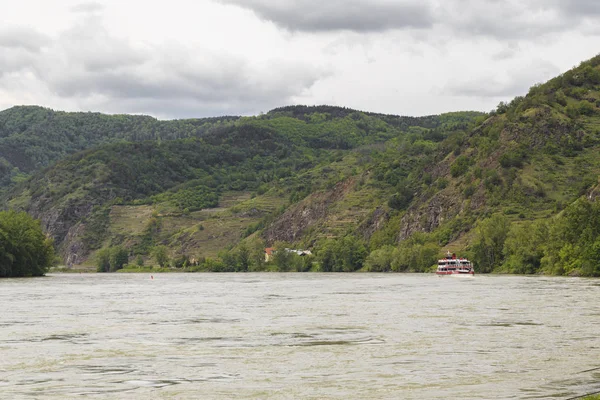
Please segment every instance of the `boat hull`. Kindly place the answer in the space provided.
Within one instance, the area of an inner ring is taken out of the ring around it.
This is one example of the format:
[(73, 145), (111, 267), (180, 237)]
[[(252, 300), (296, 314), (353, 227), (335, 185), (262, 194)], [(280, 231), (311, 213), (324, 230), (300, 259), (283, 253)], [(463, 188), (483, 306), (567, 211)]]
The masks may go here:
[(474, 276), (474, 271), (436, 271), (437, 276)]

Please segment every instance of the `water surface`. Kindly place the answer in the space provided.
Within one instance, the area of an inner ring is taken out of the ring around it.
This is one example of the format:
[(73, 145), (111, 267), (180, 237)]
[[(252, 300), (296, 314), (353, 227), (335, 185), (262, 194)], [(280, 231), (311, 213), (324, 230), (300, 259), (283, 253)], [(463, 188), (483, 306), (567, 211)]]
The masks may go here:
[(136, 399), (292, 399), (528, 399), (567, 398), (600, 390), (600, 280), (571, 278), (488, 276), (461, 278), (398, 274), (261, 274), (162, 274), (152, 277), (148, 274), (60, 274), (38, 279), (0, 279), (0, 398), (23, 399), (103, 398)]

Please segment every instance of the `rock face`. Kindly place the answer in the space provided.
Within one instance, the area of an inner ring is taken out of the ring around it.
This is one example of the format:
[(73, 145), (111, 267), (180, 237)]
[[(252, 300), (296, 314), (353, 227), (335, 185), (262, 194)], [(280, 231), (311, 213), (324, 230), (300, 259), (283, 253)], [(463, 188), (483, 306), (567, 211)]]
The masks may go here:
[(49, 208), (45, 207), (43, 202), (37, 201), (30, 206), (31, 213), (34, 217), (41, 220), (44, 231), (53, 237), (56, 243), (62, 243), (65, 239), (70, 230), (76, 222), (89, 215), (93, 206), (91, 203), (77, 204), (67, 204), (60, 207), (55, 207)]
[(77, 265), (83, 262), (86, 258), (89, 251), (87, 247), (81, 239), (85, 231), (85, 224), (79, 223), (70, 228), (64, 241), (61, 252), (64, 257), (67, 266)]
[(55, 206), (51, 206), (49, 202), (43, 197), (34, 199), (29, 207), (29, 212), (36, 218), (41, 220), (43, 230), (53, 238), (59, 253), (62, 257), (67, 265), (75, 265), (80, 263), (87, 258), (89, 250), (82, 240), (86, 227), (85, 223), (81, 222), (85, 220), (91, 214), (96, 201), (89, 199), (81, 199), (76, 202), (67, 201), (62, 204)]
[(330, 206), (341, 199), (350, 189), (354, 185), (354, 180), (350, 179), (335, 185), (334, 189), (324, 192), (314, 193), (302, 201), (296, 206), (289, 209), (268, 227), (265, 231), (264, 238), (269, 246), (278, 241), (291, 242), (300, 238), (307, 229), (323, 221), (329, 213)]
[(372, 235), (377, 231), (383, 228), (389, 219), (389, 215), (383, 208), (379, 207), (371, 213), (371, 214), (359, 227), (359, 231), (365, 240), (369, 240)]
[(438, 193), (431, 198), (426, 206), (407, 210), (401, 221), (401, 226), (398, 240), (401, 241), (406, 239), (416, 232), (430, 232), (442, 224), (446, 220), (452, 218), (460, 213), (462, 206), (461, 196), (455, 194), (451, 191), (438, 192)]

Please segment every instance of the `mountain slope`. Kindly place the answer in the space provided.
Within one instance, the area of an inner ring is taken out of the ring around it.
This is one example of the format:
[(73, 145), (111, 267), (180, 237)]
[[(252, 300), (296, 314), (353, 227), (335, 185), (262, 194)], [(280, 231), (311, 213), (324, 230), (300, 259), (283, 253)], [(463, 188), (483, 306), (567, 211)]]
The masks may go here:
[(239, 117), (225, 117), (169, 121), (160, 121), (148, 116), (118, 115), (111, 116), (98, 113), (62, 112), (35, 106), (18, 106), (0, 112), (0, 189), (4, 188), (24, 179), (29, 175), (71, 154), (103, 144), (125, 141), (136, 141), (160, 139), (167, 140), (201, 136), (206, 133), (229, 125)]
[[(201, 267), (211, 270), (247, 270), (249, 250), (258, 261), (265, 246), (312, 249), (323, 270), (427, 271), (444, 248), (463, 253), (476, 261), (478, 271), (596, 275), (600, 249), (600, 208), (593, 203), (599, 191), (600, 157), (600, 56), (548, 82), (531, 88), (527, 95), (502, 104), (490, 114), (462, 112), (416, 118), (377, 114), (330, 106), (296, 106), (277, 108), (264, 115), (217, 122), (197, 134), (176, 130), (159, 137), (172, 139), (132, 142), (136, 137), (119, 138), (119, 143), (99, 144), (55, 162), (14, 187), (6, 197), (9, 207), (26, 210), (40, 218), (68, 264), (88, 263), (96, 249), (122, 244), (133, 254), (148, 259), (156, 246), (165, 246), (171, 257), (212, 258)], [(12, 124), (10, 129), (28, 131), (40, 121), (34, 114), (24, 125)], [(141, 139), (154, 137), (143, 128), (139, 130)], [(312, 267), (296, 262), (299, 271)]]
[[(114, 211), (121, 203), (133, 207), (152, 207), (148, 224), (184, 215), (176, 224), (188, 224), (177, 229), (192, 229), (193, 235), (185, 235), (184, 242), (193, 236), (201, 236), (198, 221), (188, 217), (198, 210), (221, 205), (224, 192), (253, 193), (259, 202), (263, 197), (281, 206), (275, 207), (254, 207), (247, 201), (238, 201), (230, 207), (245, 209), (245, 222), (237, 227), (237, 241), (227, 240), (228, 245), (234, 245), (246, 231), (259, 229), (285, 206), (294, 203), (315, 191), (323, 190), (369, 166), (366, 160), (387, 142), (394, 146), (433, 148), (437, 142), (456, 129), (468, 126), (479, 113), (467, 113), (419, 118), (386, 116), (395, 122), (392, 126), (378, 117), (350, 110), (334, 108), (303, 108), (302, 118), (282, 114), (281, 109), (259, 117), (240, 119), (205, 132), (201, 138), (148, 141), (129, 143), (103, 144), (62, 159), (16, 186), (7, 197), (9, 207), (26, 210), (42, 220), (46, 231), (53, 236), (68, 265), (84, 262), (90, 251), (129, 236), (131, 245), (146, 255), (150, 247), (159, 243), (169, 244), (175, 252), (180, 252), (171, 236), (180, 234), (166, 229), (151, 231), (135, 229), (126, 233), (112, 228), (122, 222)], [(236, 209), (223, 211), (227, 217), (240, 214)], [(393, 187), (381, 191), (383, 197), (393, 192)], [(325, 111), (343, 110), (338, 117)], [(434, 140), (424, 140), (428, 134)], [(183, 250), (192, 245), (182, 245)]]

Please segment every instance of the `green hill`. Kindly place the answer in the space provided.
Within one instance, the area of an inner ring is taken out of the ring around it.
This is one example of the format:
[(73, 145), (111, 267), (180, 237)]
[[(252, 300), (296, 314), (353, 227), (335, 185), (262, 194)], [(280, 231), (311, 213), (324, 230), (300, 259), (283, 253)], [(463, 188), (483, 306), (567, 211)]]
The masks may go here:
[[(191, 134), (175, 132), (165, 140), (127, 141), (120, 137), (117, 143), (101, 144), (60, 159), (16, 185), (6, 197), (9, 207), (26, 210), (40, 219), (69, 265), (84, 262), (90, 253), (103, 246), (124, 242), (130, 244), (132, 251), (147, 256), (154, 245), (167, 244), (173, 253), (193, 252), (198, 256), (213, 256), (224, 247), (237, 244), (247, 232), (261, 229), (282, 210), (316, 191), (324, 190), (367, 168), (366, 159), (389, 145), (413, 148), (411, 157), (416, 160), (431, 152), (443, 138), (469, 126), (480, 113), (460, 113), (420, 118), (372, 115), (342, 108), (298, 106), (275, 110), (263, 116), (228, 120), (187, 139), (177, 139)], [(129, 212), (152, 216), (139, 222), (149, 229), (127, 229), (116, 209), (127, 205)], [(122, 117), (91, 114), (89, 123), (94, 124), (100, 119), (109, 126)], [(52, 111), (36, 108), (25, 108), (20, 111), (46, 112), (42, 117), (30, 118), (32, 126), (49, 120), (44, 116)], [(134, 122), (159, 123), (146, 117), (129, 117)], [(233, 193), (236, 200), (224, 206), (225, 193)], [(385, 196), (394, 191), (388, 184), (380, 194)], [(137, 138), (151, 135), (140, 128)], [(33, 128), (23, 125), (20, 129), (33, 133)], [(202, 248), (194, 249), (192, 244), (202, 242)], [(134, 123), (126, 132), (137, 132)], [(69, 115), (84, 120), (85, 114)], [(80, 130), (90, 131), (83, 121)], [(212, 226), (213, 220), (219, 220), (218, 229)], [(4, 124), (13, 128), (19, 124)]]
[(100, 145), (124, 141), (167, 140), (197, 137), (231, 124), (239, 117), (223, 117), (170, 121), (160, 121), (150, 116), (116, 115), (106, 115), (98, 113), (84, 112), (67, 113), (36, 106), (18, 106), (0, 112), (0, 190), (25, 179), (31, 174), (71, 154)]
[(170, 258), (202, 260), (196, 268), (211, 270), (238, 270), (273, 268), (262, 264), (263, 248), (269, 246), (311, 249), (318, 264), (284, 257), (287, 252), (279, 252), (278, 268), (313, 269), (317, 264), (321, 270), (426, 271), (446, 248), (474, 259), (479, 272), (495, 272), (600, 275), (600, 209), (595, 200), (600, 192), (600, 55), (532, 90), (489, 113), (460, 112), (420, 117), (385, 115), (329, 106), (292, 106), (279, 108), (259, 116), (161, 122), (148, 117), (56, 112), (36, 107), (17, 107), (0, 113), (0, 152), (4, 173), (5, 201), (9, 208), (25, 210), (40, 219), (68, 265), (89, 264), (99, 248), (124, 245), (131, 257), (153, 263), (153, 251), (164, 246)]

